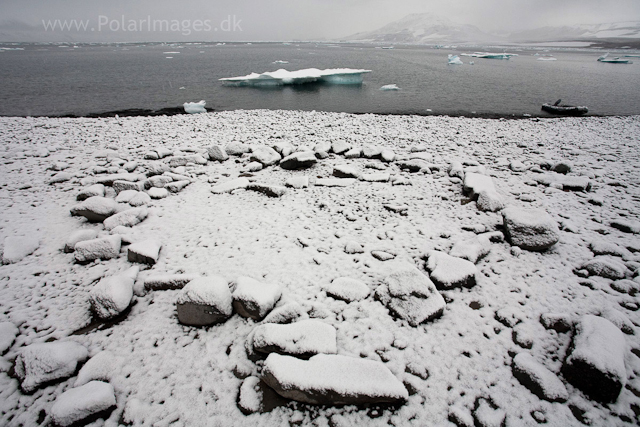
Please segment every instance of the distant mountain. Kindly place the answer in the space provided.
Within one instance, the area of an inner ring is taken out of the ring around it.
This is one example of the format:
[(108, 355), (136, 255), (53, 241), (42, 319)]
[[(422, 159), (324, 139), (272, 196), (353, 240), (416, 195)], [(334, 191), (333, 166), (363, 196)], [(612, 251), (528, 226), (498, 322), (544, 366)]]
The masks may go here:
[(450, 43), (484, 43), (527, 42), (531, 43), (557, 41), (600, 41), (610, 39), (640, 40), (640, 21), (635, 21), (601, 24), (552, 27), (546, 27), (500, 35), (487, 33), (472, 25), (459, 24), (449, 19), (426, 13), (427, 14), (412, 14), (373, 31), (358, 33), (344, 39), (350, 41), (367, 41), (385, 43), (431, 44)]
[(554, 27), (545, 27), (513, 33), (508, 38), (513, 41), (552, 41), (575, 40), (625, 39), (640, 39), (640, 22), (636, 21), (600, 24)]
[(389, 43), (401, 43), (432, 44), (442, 42), (485, 42), (502, 41), (502, 37), (486, 33), (472, 25), (459, 24), (446, 18), (427, 13), (425, 14), (412, 14), (373, 31), (355, 34), (345, 39), (352, 41), (367, 41)]

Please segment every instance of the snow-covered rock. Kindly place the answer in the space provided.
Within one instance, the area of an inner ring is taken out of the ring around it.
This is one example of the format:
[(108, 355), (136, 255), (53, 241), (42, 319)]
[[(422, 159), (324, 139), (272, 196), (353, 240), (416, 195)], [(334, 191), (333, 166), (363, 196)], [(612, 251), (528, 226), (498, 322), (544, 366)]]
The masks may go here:
[(505, 425), (506, 414), (505, 411), (497, 407), (491, 402), (483, 398), (480, 398), (473, 413), (474, 422), (474, 426), (483, 427), (501, 427)]
[(476, 263), (490, 252), (491, 248), (491, 241), (489, 236), (483, 235), (477, 235), (467, 239), (457, 241), (453, 246), (449, 252), (449, 256), (465, 259), (475, 264)]
[(104, 382), (96, 381), (92, 381), (84, 385), (68, 390), (57, 397), (49, 412), (55, 425), (62, 427), (66, 427), (71, 426), (87, 418), (101, 413), (115, 407), (116, 403), (115, 391), (112, 385)]
[(362, 177), (362, 173), (354, 166), (348, 165), (336, 165), (333, 169), (333, 176), (340, 178), (352, 178), (359, 179)]
[(599, 276), (615, 280), (624, 279), (628, 270), (625, 264), (614, 258), (609, 256), (596, 256), (596, 257), (582, 264), (580, 268), (586, 270), (590, 275)]
[(408, 393), (405, 387), (391, 372), (385, 365), (380, 362), (337, 355), (316, 355), (305, 361), (293, 357), (270, 353), (265, 362), (262, 373), (262, 380), (284, 397), (311, 404), (332, 405), (379, 403), (405, 403), (408, 398)]
[(414, 266), (403, 262), (397, 262), (387, 268), (390, 273), (376, 290), (376, 297), (396, 316), (405, 320), (412, 326), (434, 319), (442, 315), (446, 304), (443, 297), (439, 293), (432, 281)]
[(349, 186), (353, 184), (358, 180), (350, 178), (318, 178), (315, 182), (315, 186), (338, 187), (345, 187)]
[(193, 326), (203, 326), (210, 325), (224, 321), (232, 315), (232, 295), (227, 282), (222, 276), (210, 276), (208, 277), (199, 277), (191, 281), (183, 288), (176, 301), (177, 308), (178, 320), (183, 324)]
[(218, 145), (214, 145), (209, 147), (207, 151), (208, 151), (209, 158), (213, 161), (223, 162), (227, 160), (229, 156), (224, 148)]
[(133, 207), (139, 207), (147, 205), (152, 202), (151, 201), (151, 197), (147, 193), (141, 192), (136, 192), (138, 193), (132, 196), (128, 201), (129, 205)]
[(250, 160), (259, 162), (265, 166), (273, 165), (277, 163), (281, 160), (281, 156), (273, 149), (269, 147), (265, 146), (257, 146), (252, 149)]
[(162, 245), (161, 241), (154, 239), (137, 242), (130, 245), (127, 252), (129, 262), (135, 262), (153, 265), (157, 262)]
[(466, 172), (464, 175), (464, 183), (463, 188), (465, 193), (469, 193), (471, 198), (477, 201), (477, 206), (480, 210), (494, 212), (500, 210), (504, 207), (501, 196), (498, 193), (490, 176), (474, 172)]
[(231, 156), (240, 156), (244, 154), (252, 152), (251, 151), (251, 149), (249, 145), (244, 144), (236, 142), (233, 142), (226, 145), (225, 148), (226, 153)]
[(140, 207), (126, 210), (111, 216), (103, 221), (103, 224), (106, 230), (111, 230), (119, 226), (131, 227), (136, 225), (144, 220), (148, 215), (148, 209), (144, 207)]
[(364, 248), (358, 242), (354, 241), (347, 241), (345, 244), (344, 248), (344, 252), (348, 254), (357, 254), (364, 253)]
[(95, 184), (81, 190), (77, 197), (76, 196), (77, 201), (83, 201), (91, 197), (104, 197), (105, 193), (105, 186), (102, 184)]
[(261, 282), (249, 277), (239, 277), (236, 282), (236, 288), (232, 294), (233, 300), (233, 307), (237, 313), (244, 317), (248, 317), (259, 320), (265, 317), (273, 308), (280, 298), (282, 293), (280, 286), (276, 284), (266, 283)]
[(17, 335), (19, 334), (19, 330), (13, 323), (9, 322), (0, 322), (0, 355), (4, 354), (13, 344)]
[(114, 235), (101, 238), (82, 241), (75, 244), (75, 258), (78, 263), (83, 263), (99, 259), (105, 260), (118, 257), (120, 250), (122, 239), (120, 235)]
[(307, 311), (299, 304), (295, 302), (289, 302), (275, 308), (263, 319), (262, 323), (270, 323), (285, 324), (300, 320), (303, 320), (309, 318)]
[(2, 264), (9, 264), (16, 263), (36, 251), (40, 246), (40, 238), (36, 235), (29, 235), (27, 236), (9, 236), (4, 239), (2, 257)]
[(65, 244), (64, 248), (64, 252), (71, 253), (75, 251), (75, 246), (78, 242), (95, 239), (98, 235), (98, 231), (94, 229), (82, 229), (74, 232), (70, 235)]
[(108, 320), (119, 315), (128, 308), (132, 301), (133, 295), (133, 287), (136, 278), (139, 271), (139, 267), (132, 267), (121, 274), (104, 278), (97, 283), (89, 292), (89, 301), (93, 312), (100, 320)]
[(331, 150), (336, 154), (341, 154), (347, 152), (350, 148), (351, 150), (351, 145), (346, 142), (346, 141), (342, 140), (338, 140), (331, 143)]
[(640, 234), (640, 222), (621, 218), (610, 222), (611, 227), (615, 228), (625, 233)]
[(147, 190), (147, 194), (149, 195), (151, 199), (162, 199), (168, 196), (169, 195), (169, 191), (167, 189), (163, 188), (158, 188), (154, 187)]
[(438, 289), (448, 289), (456, 287), (463, 287), (470, 288), (475, 286), (477, 269), (473, 263), (465, 259), (454, 257), (438, 251), (430, 251), (428, 254), (428, 260), (425, 266), (430, 273), (430, 278)]
[(286, 179), (285, 185), (288, 187), (297, 188), (295, 189), (307, 188), (309, 185), (309, 177), (307, 176), (293, 176), (295, 177), (290, 177)]
[(253, 350), (263, 353), (275, 353), (292, 355), (300, 357), (308, 357), (319, 353), (332, 354), (337, 353), (336, 334), (336, 329), (332, 326), (319, 320), (311, 319), (288, 324), (265, 323), (260, 325), (255, 328), (252, 334), (252, 342)]
[(569, 353), (562, 367), (562, 372), (565, 378), (573, 385), (581, 390), (592, 399), (605, 403), (615, 402), (621, 390), (626, 383), (627, 377), (625, 363), (626, 344), (623, 333), (612, 323), (604, 318), (586, 314), (575, 326), (575, 331)]
[(359, 280), (347, 277), (340, 277), (335, 279), (329, 284), (325, 285), (325, 290), (328, 295), (334, 298), (348, 302), (358, 301), (364, 299), (369, 295), (370, 291), (369, 287), (363, 282)]
[(78, 373), (74, 386), (75, 387), (81, 386), (95, 380), (109, 382), (113, 376), (118, 366), (118, 356), (112, 352), (104, 350), (99, 352), (89, 359), (82, 367)]
[(243, 380), (242, 385), (241, 383), (238, 399), (238, 406), (245, 414), (249, 414), (259, 412), (262, 408), (263, 396), (260, 387), (260, 379), (255, 376), (249, 376)]
[(568, 393), (562, 381), (552, 372), (543, 365), (537, 361), (528, 353), (523, 352), (516, 355), (513, 360), (512, 365), (513, 374), (518, 380), (523, 385), (540, 398), (553, 402), (565, 402), (568, 398)]
[(283, 169), (290, 170), (295, 170), (306, 169), (311, 167), (318, 161), (314, 153), (310, 151), (304, 152), (297, 152), (285, 157), (280, 161), (280, 165)]
[(112, 187), (115, 190), (116, 194), (129, 190), (140, 191), (144, 190), (144, 182), (138, 181), (140, 182), (133, 182), (122, 180), (117, 180), (113, 182)]
[(102, 222), (117, 211), (117, 203), (114, 199), (97, 196), (88, 198), (79, 204), (71, 208), (71, 215), (76, 216), (84, 216), (89, 222)]
[(559, 230), (557, 224), (549, 214), (542, 210), (538, 209), (524, 209), (513, 207), (508, 207), (502, 211), (505, 233), (511, 244), (527, 250), (537, 251), (541, 251), (549, 248), (557, 243), (559, 239)]
[(63, 342), (58, 341), (46, 343), (36, 343), (23, 348), (18, 355), (16, 359), (14, 368), (16, 375), (21, 382), (21, 387), (24, 392), (30, 393), (44, 384), (56, 380), (66, 378), (74, 374), (78, 363), (83, 362), (88, 358), (88, 352), (85, 347), (72, 341)]
[(191, 180), (183, 179), (165, 184), (164, 188), (170, 192), (175, 193), (177, 193), (181, 191), (186, 187), (191, 184)]
[(242, 188), (246, 188), (250, 183), (248, 179), (244, 177), (241, 177), (216, 185), (211, 188), (212, 193), (216, 194), (227, 193)]
[(48, 183), (51, 185), (53, 184), (65, 182), (70, 180), (74, 177), (71, 173), (67, 172), (58, 172), (50, 178)]

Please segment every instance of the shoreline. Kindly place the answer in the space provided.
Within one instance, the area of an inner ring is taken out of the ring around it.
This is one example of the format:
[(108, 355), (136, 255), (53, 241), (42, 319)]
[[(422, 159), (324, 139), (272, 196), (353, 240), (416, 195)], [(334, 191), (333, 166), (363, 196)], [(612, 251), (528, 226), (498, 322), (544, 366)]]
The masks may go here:
[[(619, 114), (605, 115), (588, 113), (584, 115), (574, 116), (553, 115), (543, 112), (536, 114), (477, 113), (466, 111), (438, 112), (434, 111), (430, 112), (418, 111), (364, 112), (327, 111), (321, 110), (271, 109), (246, 109), (218, 110), (206, 107), (207, 113), (215, 113), (241, 111), (274, 111), (319, 112), (339, 114), (365, 115), (370, 114), (382, 116), (407, 116), (430, 117), (456, 117), (490, 119), (508, 119), (512, 120), (533, 119), (553, 119), (571, 117), (583, 118), (590, 117), (604, 118), (611, 117), (634, 117), (640, 114)], [(168, 107), (156, 110), (140, 108), (117, 110), (96, 113), (78, 114), (70, 113), (50, 115), (0, 115), (0, 118), (25, 118), (29, 117), (40, 118), (112, 118), (116, 116), (123, 117), (149, 117), (191, 115), (185, 112), (183, 106), (177, 107)]]

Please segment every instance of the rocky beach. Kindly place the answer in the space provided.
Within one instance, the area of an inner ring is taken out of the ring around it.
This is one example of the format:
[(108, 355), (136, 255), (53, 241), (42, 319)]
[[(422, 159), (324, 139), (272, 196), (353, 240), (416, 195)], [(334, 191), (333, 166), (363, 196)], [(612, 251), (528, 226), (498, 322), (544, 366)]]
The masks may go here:
[(0, 117), (0, 425), (285, 426), (631, 426), (640, 422), (640, 236), (640, 116), (510, 120), (265, 110), (242, 110), (190, 115), (101, 118)]

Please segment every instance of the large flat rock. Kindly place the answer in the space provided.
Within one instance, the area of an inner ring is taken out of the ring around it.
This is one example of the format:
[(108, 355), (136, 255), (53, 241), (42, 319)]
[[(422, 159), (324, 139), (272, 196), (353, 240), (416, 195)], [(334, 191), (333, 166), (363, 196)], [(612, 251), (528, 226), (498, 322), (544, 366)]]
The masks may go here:
[(542, 251), (547, 249), (556, 244), (559, 239), (559, 230), (556, 222), (548, 213), (543, 210), (537, 209), (525, 209), (513, 207), (509, 207), (502, 211), (505, 233), (511, 244), (527, 250), (536, 251)]
[(49, 412), (55, 425), (62, 427), (72, 426), (92, 416), (100, 414), (116, 406), (116, 400), (114, 387), (110, 384), (98, 381), (92, 381), (84, 385), (68, 390), (61, 394), (57, 397)]
[(336, 336), (336, 331), (334, 327), (319, 320), (311, 319), (288, 324), (283, 324), (269, 323), (260, 325), (255, 328), (252, 334), (253, 340), (253, 349), (263, 353), (274, 353), (293, 355), (300, 357), (308, 357), (319, 353), (334, 354), (337, 352)]
[(289, 356), (270, 354), (265, 362), (261, 379), (283, 397), (310, 404), (334, 405), (385, 403), (401, 404), (408, 400), (408, 392), (404, 386), (382, 362), (337, 355), (316, 355), (305, 361)]

